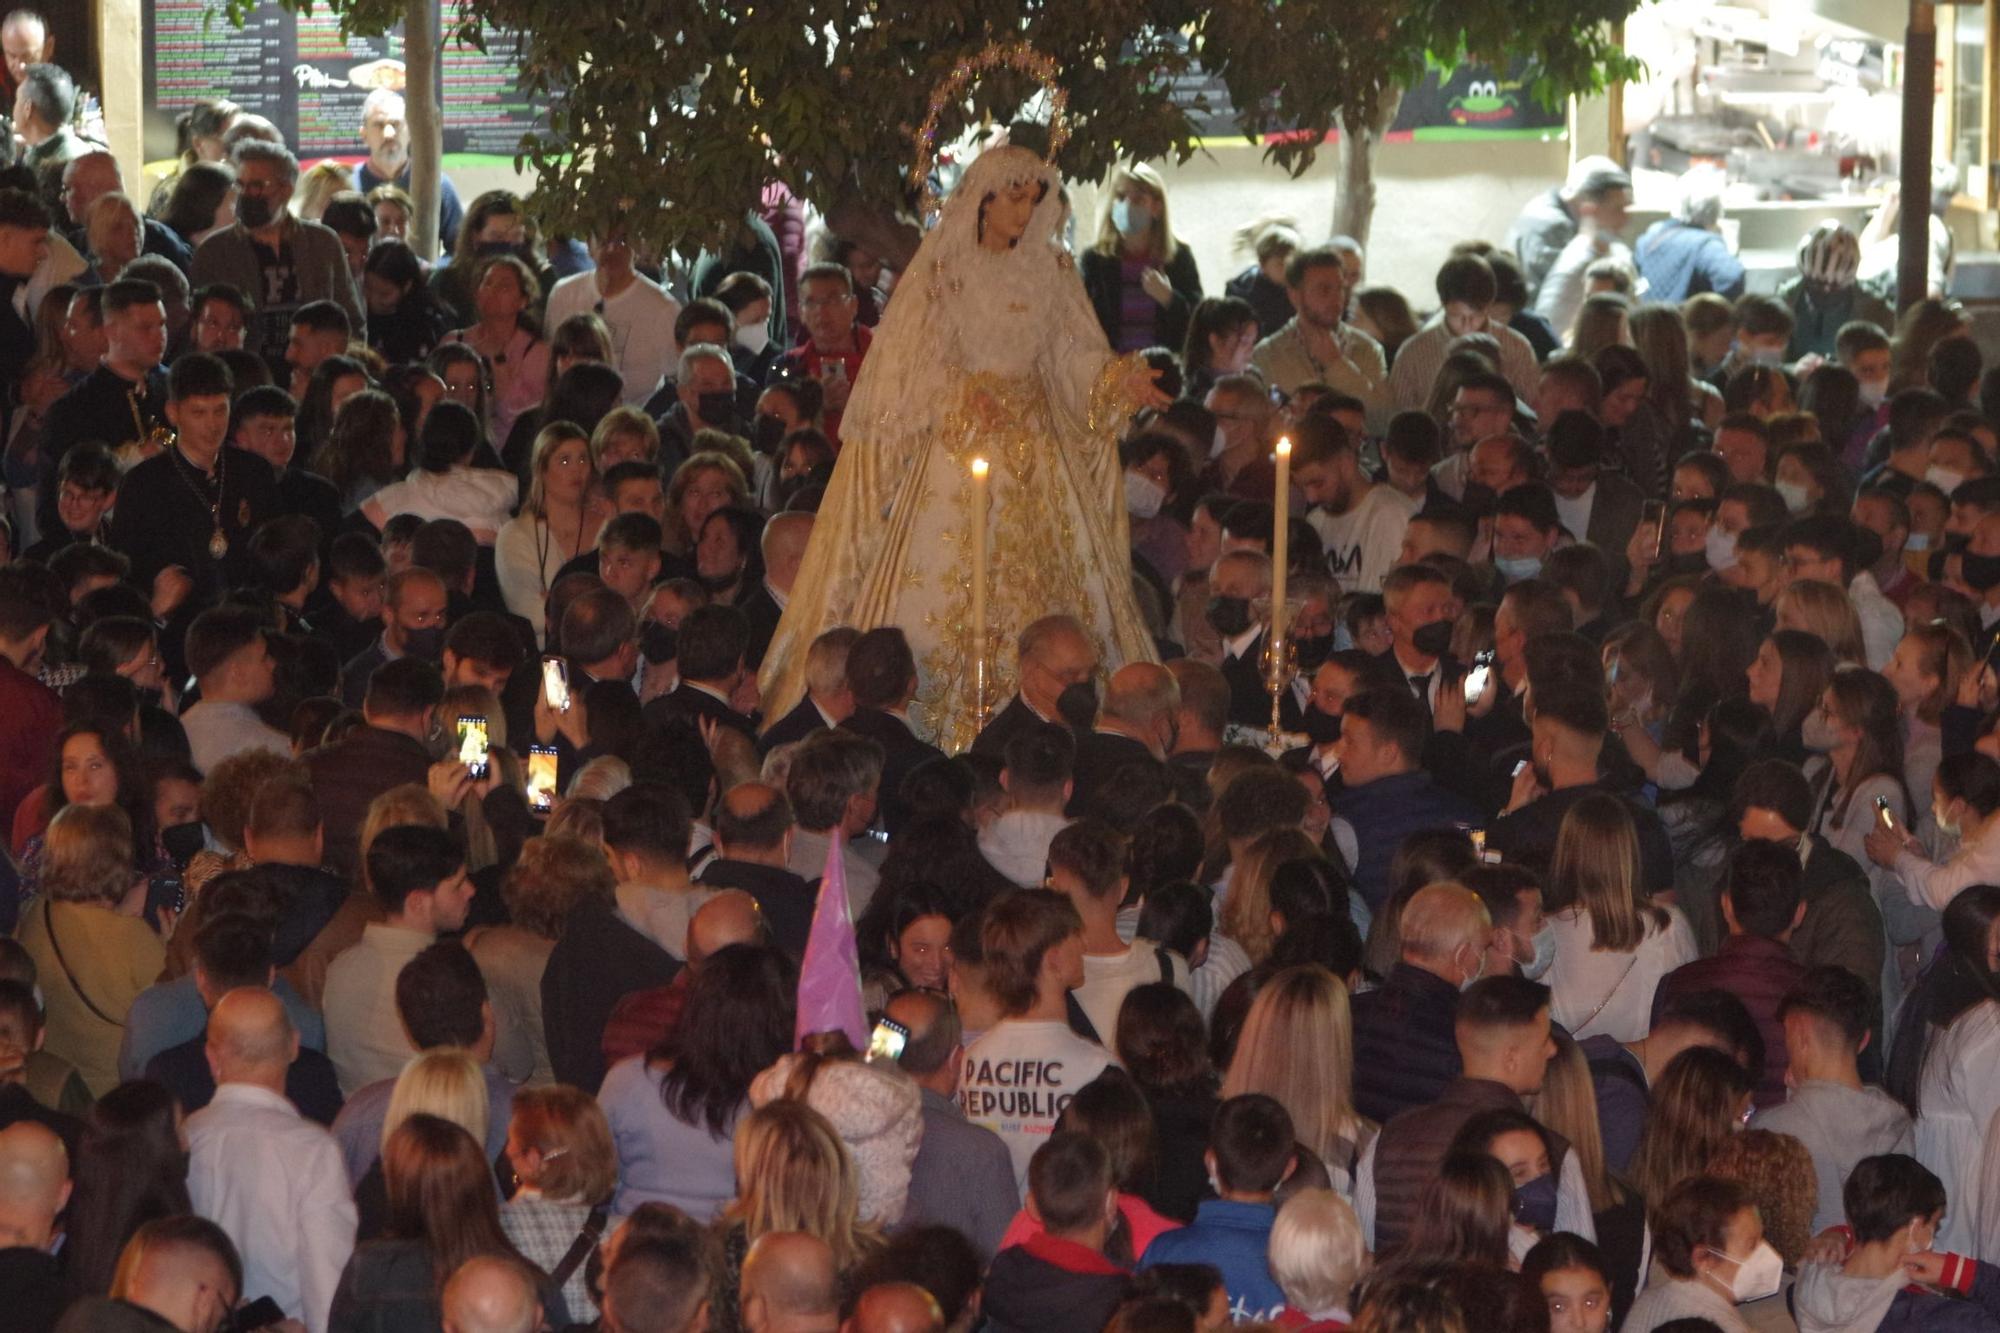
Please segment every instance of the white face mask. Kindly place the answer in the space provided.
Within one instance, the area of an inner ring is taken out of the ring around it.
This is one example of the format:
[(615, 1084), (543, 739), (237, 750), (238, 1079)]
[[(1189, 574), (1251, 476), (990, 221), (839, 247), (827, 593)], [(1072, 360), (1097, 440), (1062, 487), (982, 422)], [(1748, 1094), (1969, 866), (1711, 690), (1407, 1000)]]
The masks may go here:
[(1927, 468), (1924, 475), (1924, 480), (1936, 486), (1949, 498), (1965, 478), (1961, 473), (1938, 465), (1932, 465)]
[(1738, 1304), (1744, 1304), (1773, 1295), (1781, 1288), (1783, 1277), (1783, 1260), (1768, 1241), (1760, 1241), (1750, 1254), (1739, 1259), (1721, 1250), (1709, 1247), (1711, 1254), (1736, 1264), (1734, 1276), (1728, 1285), (1731, 1297)]
[(1210, 457), (1212, 459), (1220, 457), (1225, 450), (1228, 442), (1223, 426), (1218, 422), (1214, 434)]
[(1961, 836), (1961, 827), (1959, 823), (1948, 820), (1946, 814), (1947, 806), (1933, 805), (1933, 817), (1939, 832), (1949, 837), (1957, 838)]
[(758, 322), (737, 327), (734, 334), (734, 342), (754, 356), (761, 354), (769, 344), (770, 338), (768, 324)]
[(1860, 382), (1860, 402), (1871, 410), (1877, 408), (1886, 400), (1888, 381), (1885, 379)]
[(1546, 922), (1533, 938), (1533, 958), (1521, 967), (1521, 975), (1527, 980), (1537, 980), (1549, 972), (1556, 958), (1557, 946), (1556, 930), (1552, 922)]
[(1165, 491), (1154, 479), (1141, 473), (1129, 471), (1124, 474), (1126, 504), (1132, 516), (1139, 519), (1151, 519), (1159, 513), (1165, 498)]
[(1483, 978), (1486, 966), (1486, 956), (1484, 950), (1476, 952), (1476, 970), (1470, 973), (1461, 981), (1460, 986), (1461, 991), (1467, 990)]
[(1803, 484), (1781, 480), (1775, 483), (1775, 488), (1782, 498), (1789, 513), (1794, 516), (1802, 515), (1808, 508), (1811, 502), (1807, 489)]
[(1705, 538), (1704, 551), (1706, 562), (1712, 570), (1719, 572), (1733, 567), (1737, 562), (1735, 536), (1716, 526), (1711, 526)]

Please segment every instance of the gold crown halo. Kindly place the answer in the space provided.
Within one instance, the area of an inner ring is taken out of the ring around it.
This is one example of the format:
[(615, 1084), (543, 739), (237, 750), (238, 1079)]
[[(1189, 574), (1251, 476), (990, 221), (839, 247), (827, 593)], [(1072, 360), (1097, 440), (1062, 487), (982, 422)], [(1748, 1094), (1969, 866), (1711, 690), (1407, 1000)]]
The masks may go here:
[(934, 88), (930, 96), (926, 118), (913, 137), (918, 154), (908, 177), (910, 186), (921, 193), (921, 214), (926, 221), (936, 216), (942, 204), (931, 182), (937, 151), (938, 124), (945, 108), (959, 100), (974, 77), (997, 67), (1012, 69), (1036, 78), (1050, 98), (1049, 148), (1044, 160), (1052, 167), (1068, 139), (1067, 92), (1056, 83), (1057, 61), (1022, 40), (991, 43), (980, 52), (956, 63), (948, 76)]

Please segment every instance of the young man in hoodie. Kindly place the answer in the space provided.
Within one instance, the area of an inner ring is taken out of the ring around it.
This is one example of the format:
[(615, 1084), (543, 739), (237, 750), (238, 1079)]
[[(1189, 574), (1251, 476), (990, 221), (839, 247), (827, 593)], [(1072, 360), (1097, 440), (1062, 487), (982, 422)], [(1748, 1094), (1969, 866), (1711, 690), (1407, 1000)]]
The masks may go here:
[(1778, 1012), (1790, 1058), (1787, 1101), (1758, 1113), (1752, 1126), (1797, 1137), (1812, 1153), (1819, 1197), (1811, 1229), (1816, 1233), (1843, 1220), (1843, 1184), (1860, 1160), (1880, 1154), (1913, 1152), (1912, 1121), (1902, 1105), (1880, 1088), (1862, 1083), (1856, 1062), (1868, 1039), (1874, 999), (1866, 983), (1842, 967), (1823, 966), (1810, 969), (1784, 998)]
[(1854, 1245), (1842, 1264), (1802, 1264), (1791, 1296), (1799, 1333), (1993, 1333), (2000, 1330), (2000, 1267), (1932, 1249), (1948, 1199), (1940, 1179), (1908, 1155), (1890, 1154), (1862, 1159), (1846, 1182), (1842, 1198)]
[(1108, 1235), (1119, 1216), (1117, 1187), (1105, 1149), (1095, 1140), (1075, 1131), (1058, 1131), (1033, 1153), (1028, 1174), (1028, 1209), (1045, 1229), (1022, 1244), (1001, 1251), (991, 1266), (984, 1285), (983, 1311), (992, 1333), (1095, 1333), (1105, 1325), (1125, 1293), (1129, 1275), (1103, 1253)]

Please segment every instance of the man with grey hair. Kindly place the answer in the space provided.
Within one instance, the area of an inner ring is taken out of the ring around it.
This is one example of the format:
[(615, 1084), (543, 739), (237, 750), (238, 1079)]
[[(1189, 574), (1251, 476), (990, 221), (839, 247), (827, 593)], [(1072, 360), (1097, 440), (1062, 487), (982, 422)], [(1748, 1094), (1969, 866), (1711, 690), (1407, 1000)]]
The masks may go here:
[(60, 208), (62, 174), (67, 163), (92, 147), (73, 130), (77, 90), (71, 75), (59, 65), (46, 62), (29, 65), (22, 77), (12, 108), (14, 134), (26, 145), (19, 161), (35, 173), (39, 196), (52, 208)]
[(746, 433), (739, 421), (736, 372), (725, 348), (715, 343), (694, 343), (681, 350), (674, 390), (675, 404), (655, 422), (661, 435), (661, 460), (668, 465), (684, 459), (693, 451), (693, 439), (701, 430), (714, 429), (736, 434)]
[[(122, 173), (115, 157), (107, 150), (92, 150), (70, 160), (63, 170), (61, 195), (63, 210), (70, 224), (72, 242), (81, 240), (88, 212), (92, 204), (105, 195), (123, 191)], [(156, 218), (142, 218), (143, 236), (142, 254), (165, 256), (184, 274), (191, 263), (192, 255), (186, 242)]]
[(763, 526), (760, 542), (765, 571), (761, 584), (739, 604), (751, 626), (751, 640), (745, 663), (754, 670), (760, 666), (791, 595), (792, 588), (799, 573), (816, 517), (809, 512), (781, 512), (770, 517)]
[(1711, 292), (1733, 301), (1745, 290), (1745, 268), (1720, 234), (1726, 176), (1720, 171), (1699, 168), (1683, 175), (1673, 214), (1649, 226), (1633, 250), (1638, 274), (1647, 284), (1647, 300), (1678, 303), (1695, 294)]
[(858, 921), (876, 891), (880, 876), (875, 866), (856, 849), (855, 842), (875, 822), (884, 761), (882, 747), (872, 740), (838, 728), (807, 736), (794, 753), (785, 788), (796, 822), (791, 838), (788, 868), (808, 881), (817, 881), (825, 872), (829, 848), (837, 831), (844, 837), (843, 859), (850, 905)]
[(768, 756), (779, 747), (801, 741), (815, 731), (839, 726), (857, 707), (846, 674), (847, 655), (861, 636), (860, 630), (847, 626), (835, 626), (816, 637), (807, 651), (806, 670), (807, 696), (787, 714), (769, 725), (758, 741), (761, 754)]
[[(1554, 187), (1530, 200), (1509, 230), (1504, 245), (1518, 257), (1532, 300), (1538, 301), (1545, 281), (1562, 251), (1576, 236), (1586, 220), (1607, 235), (1621, 230), (1632, 198), (1632, 179), (1624, 169), (1607, 157), (1591, 156), (1577, 160), (1563, 185)], [(1566, 324), (1557, 326), (1559, 332), (1566, 332)]]
[[(362, 101), (361, 135), (369, 153), (356, 170), (356, 189), (364, 196), (382, 184), (393, 184), (409, 192), (411, 163), (409, 133), (404, 95), (394, 89), (376, 88)], [(463, 216), (463, 206), (451, 178), (439, 172), (439, 242), (443, 253), (451, 254)]]
[(1099, 659), (1096, 644), (1074, 616), (1055, 613), (1030, 623), (1021, 633), (1017, 642), (1017, 694), (982, 730), (972, 746), (973, 753), (1003, 759), (1009, 739), (1033, 721), (1066, 723), (1074, 728), (1091, 726), (1096, 711), (1095, 682)]
[(225, 282), (245, 294), (254, 312), (244, 345), (275, 364), (282, 361), (289, 338), (292, 314), (300, 307), (316, 300), (330, 300), (347, 314), (351, 328), (363, 328), (366, 316), (339, 238), (320, 223), (298, 219), (287, 210), (299, 173), (297, 160), (288, 149), (256, 139), (244, 139), (233, 148), (239, 194), (236, 224), (210, 235), (195, 251), (190, 277), (197, 288)]
[(1148, 663), (1130, 663), (1112, 674), (1101, 712), (1091, 733), (1079, 737), (1074, 768), (1073, 789), (1067, 812), (1073, 818), (1088, 811), (1094, 798), (1125, 770), (1133, 766), (1159, 767), (1173, 748), (1180, 698), (1177, 680), (1164, 666)]

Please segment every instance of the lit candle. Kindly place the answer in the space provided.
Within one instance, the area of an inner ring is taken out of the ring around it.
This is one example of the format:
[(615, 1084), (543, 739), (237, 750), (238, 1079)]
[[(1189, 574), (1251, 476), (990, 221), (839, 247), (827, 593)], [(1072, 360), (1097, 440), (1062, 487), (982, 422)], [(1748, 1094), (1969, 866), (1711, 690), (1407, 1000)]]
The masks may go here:
[(983, 457), (975, 457), (971, 462), (973, 526), (970, 534), (972, 554), (972, 582), (971, 611), (975, 714), (982, 726), (985, 720), (986, 704), (987, 577), (988, 478), (989, 464)]
[[(1292, 444), (1288, 437), (1282, 437), (1276, 444), (1276, 478), (1274, 510), (1270, 644), (1275, 663), (1281, 663), (1286, 630), (1285, 615), (1289, 536), (1289, 493)], [(1282, 671), (1274, 666), (1274, 676)]]

